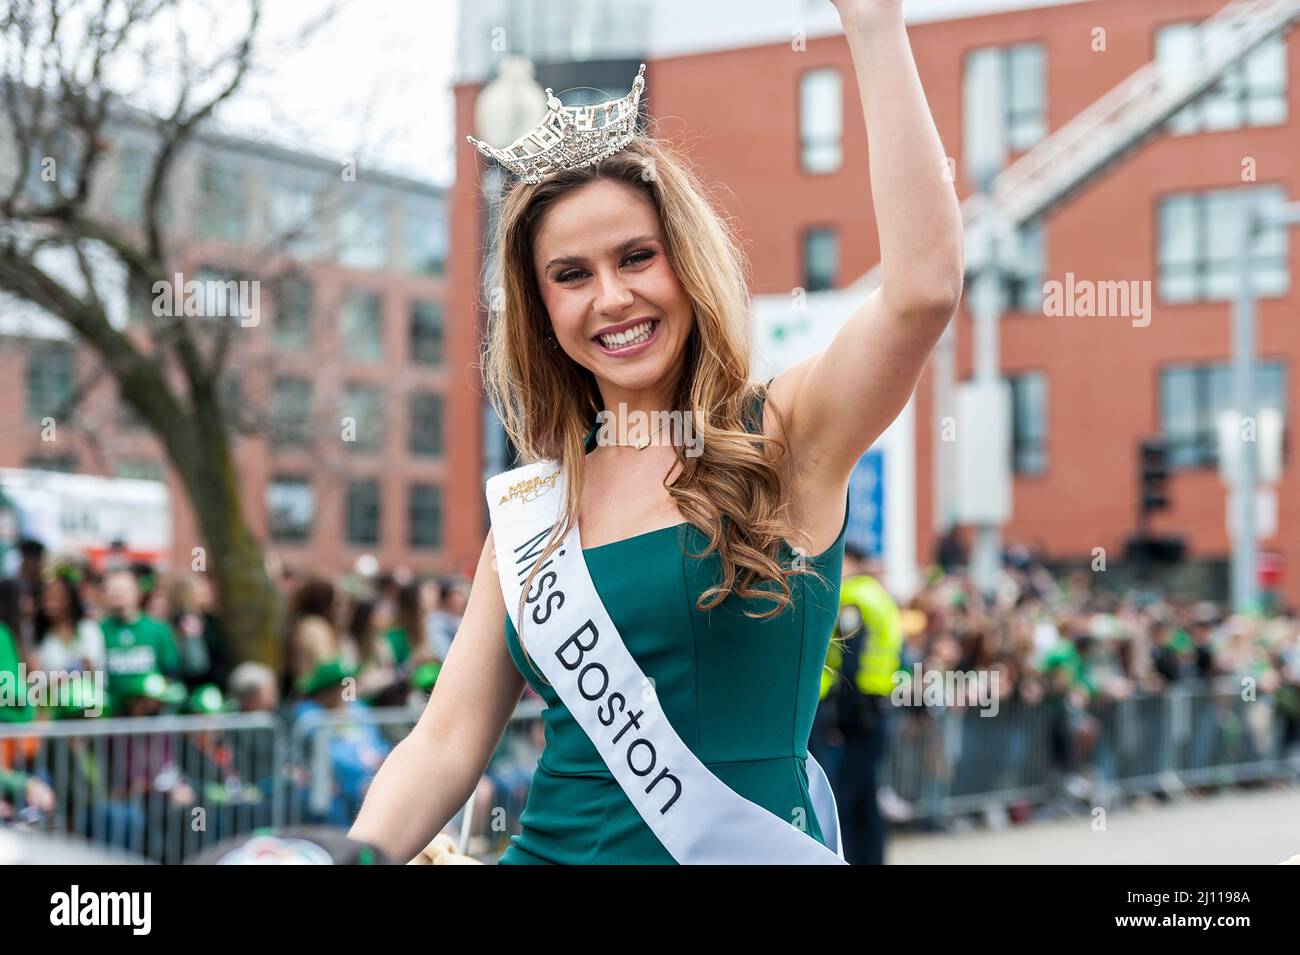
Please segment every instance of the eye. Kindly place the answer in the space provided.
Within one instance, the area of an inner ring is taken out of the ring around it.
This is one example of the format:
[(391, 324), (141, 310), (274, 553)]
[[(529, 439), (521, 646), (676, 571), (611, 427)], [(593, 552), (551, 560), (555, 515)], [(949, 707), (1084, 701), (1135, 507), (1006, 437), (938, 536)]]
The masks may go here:
[[(569, 268), (555, 276), (555, 281), (560, 284), (571, 284), (587, 274), (586, 270), (579, 268)], [(624, 258), (623, 264), (643, 264), (654, 258), (655, 254), (654, 250), (648, 249), (642, 249), (631, 253)]]

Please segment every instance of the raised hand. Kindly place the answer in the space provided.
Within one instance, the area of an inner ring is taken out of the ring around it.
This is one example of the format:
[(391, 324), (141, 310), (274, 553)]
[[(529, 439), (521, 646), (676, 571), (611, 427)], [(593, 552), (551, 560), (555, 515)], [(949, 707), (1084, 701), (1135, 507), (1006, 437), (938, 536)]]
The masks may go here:
[(884, 18), (901, 18), (902, 0), (829, 0), (837, 10), (846, 33), (850, 33), (873, 27)]

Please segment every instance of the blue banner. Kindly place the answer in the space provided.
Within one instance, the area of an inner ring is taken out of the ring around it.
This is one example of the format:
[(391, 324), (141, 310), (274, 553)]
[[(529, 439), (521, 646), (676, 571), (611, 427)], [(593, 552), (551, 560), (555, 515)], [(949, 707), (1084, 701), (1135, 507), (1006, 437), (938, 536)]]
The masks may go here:
[(869, 556), (881, 557), (883, 553), (884, 521), (883, 492), (883, 452), (879, 450), (870, 450), (860, 459), (850, 477), (849, 488), (849, 518), (845, 539), (860, 548)]

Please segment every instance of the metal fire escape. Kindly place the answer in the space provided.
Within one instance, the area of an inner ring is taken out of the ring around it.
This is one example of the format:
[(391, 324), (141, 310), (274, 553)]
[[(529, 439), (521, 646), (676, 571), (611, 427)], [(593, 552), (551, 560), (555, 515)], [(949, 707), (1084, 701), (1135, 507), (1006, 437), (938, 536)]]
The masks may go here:
[[(1010, 410), (999, 374), (998, 324), (1002, 309), (1001, 276), (1013, 231), (1043, 218), (1095, 181), (1141, 145), (1164, 132), (1166, 122), (1210, 90), (1255, 48), (1300, 20), (1300, 0), (1234, 0), (1196, 27), (1197, 61), (1190, 70), (1155, 60), (1142, 67), (992, 178), (986, 188), (961, 203), (967, 242), (967, 268), (975, 276), (966, 298), (974, 320), (975, 377), (961, 392), (967, 411), (997, 422), (995, 427), (976, 429), (983, 435), (955, 452), (950, 443), (935, 442), (936, 528), (944, 531), (951, 516), (975, 525), (976, 535), (971, 570), (982, 587), (994, 586), (1001, 555), (1000, 525), (1011, 515), (1009, 464), (989, 465), (1010, 458), (1001, 452), (1009, 437)], [(936, 420), (955, 413), (959, 399), (955, 381), (955, 327), (950, 325), (934, 354)], [(854, 289), (867, 292), (880, 284), (880, 265), (853, 284)], [(967, 476), (962, 482), (953, 481), (958, 460)], [(956, 513), (959, 500), (967, 515)]]
[[(1265, 40), (1300, 20), (1300, 0), (1234, 0), (1198, 26), (1198, 42), (1203, 55), (1193, 71), (1178, 71), (1153, 60), (1128, 77), (997, 175), (986, 193), (971, 195), (961, 206), (967, 230), (994, 204), (998, 216), (1011, 227), (1020, 227), (1054, 210), (1117, 164), (1131, 151), (1159, 135), (1165, 122), (1216, 85), (1225, 73)], [(853, 283), (854, 288), (869, 290), (879, 285), (880, 265)]]

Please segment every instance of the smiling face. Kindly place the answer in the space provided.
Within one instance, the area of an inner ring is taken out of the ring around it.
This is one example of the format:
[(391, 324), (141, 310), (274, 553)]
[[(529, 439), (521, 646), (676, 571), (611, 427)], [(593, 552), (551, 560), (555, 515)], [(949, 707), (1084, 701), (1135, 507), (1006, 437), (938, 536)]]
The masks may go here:
[(559, 346), (571, 358), (594, 374), (608, 409), (625, 400), (632, 407), (666, 407), (694, 322), (693, 303), (671, 267), (653, 203), (647, 196), (626, 184), (598, 179), (563, 196), (541, 217), (532, 249), (537, 284)]

